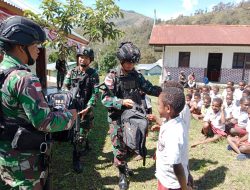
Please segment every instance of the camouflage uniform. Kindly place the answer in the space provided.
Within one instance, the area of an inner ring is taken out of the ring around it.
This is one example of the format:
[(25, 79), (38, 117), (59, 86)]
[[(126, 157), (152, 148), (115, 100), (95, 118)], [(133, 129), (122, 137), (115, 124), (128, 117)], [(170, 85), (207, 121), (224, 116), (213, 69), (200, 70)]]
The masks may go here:
[[(38, 78), (33, 74), (25, 70), (16, 70), (11, 72), (5, 80), (1, 90), (0, 89), (1, 104), (4, 120), (18, 125), (31, 125), (39, 131), (50, 132), (62, 131), (71, 128), (74, 123), (71, 112), (67, 111), (63, 112), (51, 112), (47, 104), (41, 91), (41, 85)], [(2, 181), (0, 184), (1, 189), (5, 189), (1, 185), (6, 184), (15, 189), (41, 189), (39, 181), (39, 177), (41, 173), (38, 161), (38, 151), (33, 152), (21, 152), (12, 149), (9, 142), (0, 140), (0, 176)], [(3, 61), (0, 65), (0, 71), (2, 71), (21, 64), (19, 60), (6, 54)], [(27, 65), (21, 65), (25, 67)]]
[(87, 97), (83, 97), (84, 99), (84, 107), (81, 108), (82, 110), (88, 107), (90, 107), (89, 111), (88, 112), (83, 119), (81, 119), (80, 123), (80, 127), (82, 131), (86, 136), (88, 132), (93, 126), (93, 120), (94, 118), (93, 107), (96, 103), (98, 96), (99, 90), (97, 90), (94, 86), (99, 84), (99, 76), (97, 72), (97, 71), (92, 68), (89, 68), (85, 71), (87, 72), (82, 72), (79, 67), (80, 66), (78, 66), (74, 68), (67, 73), (64, 83), (66, 87), (70, 89), (70, 88), (75, 87), (78, 80), (84, 77), (85, 75), (85, 73), (91, 73), (89, 77), (90, 86), (85, 90), (89, 91), (89, 96)]
[[(115, 78), (120, 76), (124, 76), (121, 69), (120, 71), (120, 75), (116, 76), (115, 74), (111, 73), (108, 74), (105, 79), (105, 83), (109, 89), (113, 92), (113, 96), (107, 91), (104, 93), (102, 101), (103, 105), (109, 109), (109, 115), (108, 119), (110, 126), (110, 134), (112, 143), (112, 147), (114, 156), (114, 164), (117, 166), (124, 165), (126, 164), (127, 148), (124, 142), (123, 141), (123, 129), (121, 125), (121, 116), (122, 110), (126, 109), (122, 106), (122, 101), (123, 97), (117, 93), (115, 89), (118, 89), (118, 83), (115, 87)], [(136, 74), (137, 78), (136, 84), (137, 82), (138, 84), (139, 90), (140, 90), (150, 95), (157, 96), (159, 95), (161, 91), (160, 87), (154, 86), (148, 81), (143, 77), (143, 75), (134, 70), (128, 74), (132, 75)], [(112, 113), (116, 113), (115, 118), (114, 116), (110, 117)], [(136, 103), (140, 104), (142, 103), (137, 101), (132, 99)]]
[(67, 64), (65, 60), (61, 60), (59, 58), (56, 62), (57, 76), (57, 87), (58, 89), (62, 87), (65, 77), (66, 73), (67, 73), (66, 64)]

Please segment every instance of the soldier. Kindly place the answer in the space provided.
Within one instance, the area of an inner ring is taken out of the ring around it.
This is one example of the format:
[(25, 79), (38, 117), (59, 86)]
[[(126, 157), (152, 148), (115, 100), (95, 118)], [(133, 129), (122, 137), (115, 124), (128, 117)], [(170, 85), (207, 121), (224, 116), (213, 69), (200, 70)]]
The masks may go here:
[(121, 66), (118, 70), (117, 74), (111, 73), (108, 74), (105, 79), (105, 84), (110, 89), (104, 92), (102, 102), (104, 106), (108, 108), (109, 115), (108, 119), (110, 126), (111, 139), (113, 148), (114, 160), (114, 164), (119, 170), (120, 179), (119, 180), (119, 189), (124, 190), (128, 188), (128, 183), (127, 179), (128, 175), (132, 175), (134, 173), (128, 167), (126, 162), (127, 152), (127, 148), (123, 140), (123, 129), (121, 125), (121, 114), (125, 109), (133, 107), (134, 103), (141, 105), (141, 97), (140, 90), (147, 94), (155, 96), (160, 96), (161, 88), (157, 86), (153, 86), (149, 81), (145, 80), (142, 74), (138, 73), (134, 68), (136, 63), (138, 63), (140, 59), (140, 51), (133, 43), (129, 42), (123, 42), (120, 46), (117, 53), (117, 58), (119, 59)]
[[(35, 189), (42, 189), (44, 184), (42, 182), (42, 174), (40, 170), (44, 171), (46, 169), (39, 162), (39, 152), (27, 152), (23, 153), (11, 148), (22, 144), (30, 146), (36, 143), (37, 137), (41, 137), (46, 141), (45, 133), (50, 132), (63, 131), (71, 128), (74, 123), (77, 114), (75, 109), (71, 110), (66, 110), (59, 112), (52, 112), (48, 106), (41, 91), (41, 85), (36, 75), (32, 74), (28, 68), (28, 65), (34, 65), (39, 53), (38, 44), (45, 42), (45, 32), (41, 27), (32, 21), (26, 18), (18, 16), (13, 16), (2, 22), (0, 26), (0, 48), (4, 53), (4, 58), (0, 66), (1, 77), (6, 71), (10, 71), (6, 78), (1, 81), (0, 92), (0, 181), (0, 189), (24, 189), (28, 190)], [(25, 137), (21, 140), (22, 135), (29, 135)], [(15, 139), (19, 135), (20, 139)]]
[(57, 89), (60, 90), (61, 90), (65, 76), (67, 72), (67, 63), (65, 59), (64, 60), (62, 54), (56, 62), (57, 76)]
[(90, 67), (91, 62), (94, 61), (94, 52), (91, 48), (87, 47), (81, 47), (77, 52), (77, 66), (68, 72), (65, 79), (64, 83), (65, 87), (69, 90), (77, 86), (78, 82), (80, 90), (79, 93), (81, 101), (81, 102), (80, 108), (77, 108), (79, 112), (81, 118), (80, 124), (80, 128), (82, 128), (84, 134), (82, 134), (85, 139), (86, 146), (85, 149), (88, 150), (90, 149), (89, 144), (88, 138), (87, 138), (89, 130), (94, 127), (93, 126), (93, 121), (94, 117), (93, 110), (93, 106), (95, 105), (98, 95), (99, 91), (96, 90), (95, 86), (99, 84), (99, 76), (96, 70)]

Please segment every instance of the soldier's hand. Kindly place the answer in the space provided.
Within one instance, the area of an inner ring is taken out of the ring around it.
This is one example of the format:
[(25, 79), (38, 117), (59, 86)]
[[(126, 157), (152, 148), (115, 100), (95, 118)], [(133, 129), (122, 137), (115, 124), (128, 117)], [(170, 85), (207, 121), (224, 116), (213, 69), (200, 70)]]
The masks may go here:
[(89, 109), (89, 107), (88, 107), (84, 109), (78, 113), (80, 115), (81, 119), (84, 119), (85, 115), (86, 115)]
[(123, 99), (122, 104), (124, 106), (130, 108), (132, 108), (134, 104), (133, 100), (129, 99)]
[(77, 112), (76, 109), (72, 109), (68, 110), (70, 111), (72, 115), (74, 120), (76, 120), (77, 116)]

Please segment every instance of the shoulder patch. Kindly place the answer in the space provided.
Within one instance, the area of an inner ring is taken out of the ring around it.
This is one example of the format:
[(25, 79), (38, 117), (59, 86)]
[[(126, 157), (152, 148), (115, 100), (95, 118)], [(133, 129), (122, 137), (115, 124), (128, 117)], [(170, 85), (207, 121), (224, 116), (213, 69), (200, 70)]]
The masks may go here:
[(108, 87), (110, 89), (114, 89), (114, 83), (115, 75), (114, 75), (111, 73), (109, 73), (105, 78), (104, 82)]

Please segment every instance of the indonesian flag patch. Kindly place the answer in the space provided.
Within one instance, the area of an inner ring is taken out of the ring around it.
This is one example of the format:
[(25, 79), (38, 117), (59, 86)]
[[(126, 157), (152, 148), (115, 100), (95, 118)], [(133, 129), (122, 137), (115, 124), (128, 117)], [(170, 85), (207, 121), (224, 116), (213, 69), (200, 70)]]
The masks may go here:
[(35, 82), (33, 83), (35, 88), (36, 88), (36, 91), (41, 91), (42, 90), (41, 83), (39, 82)]

